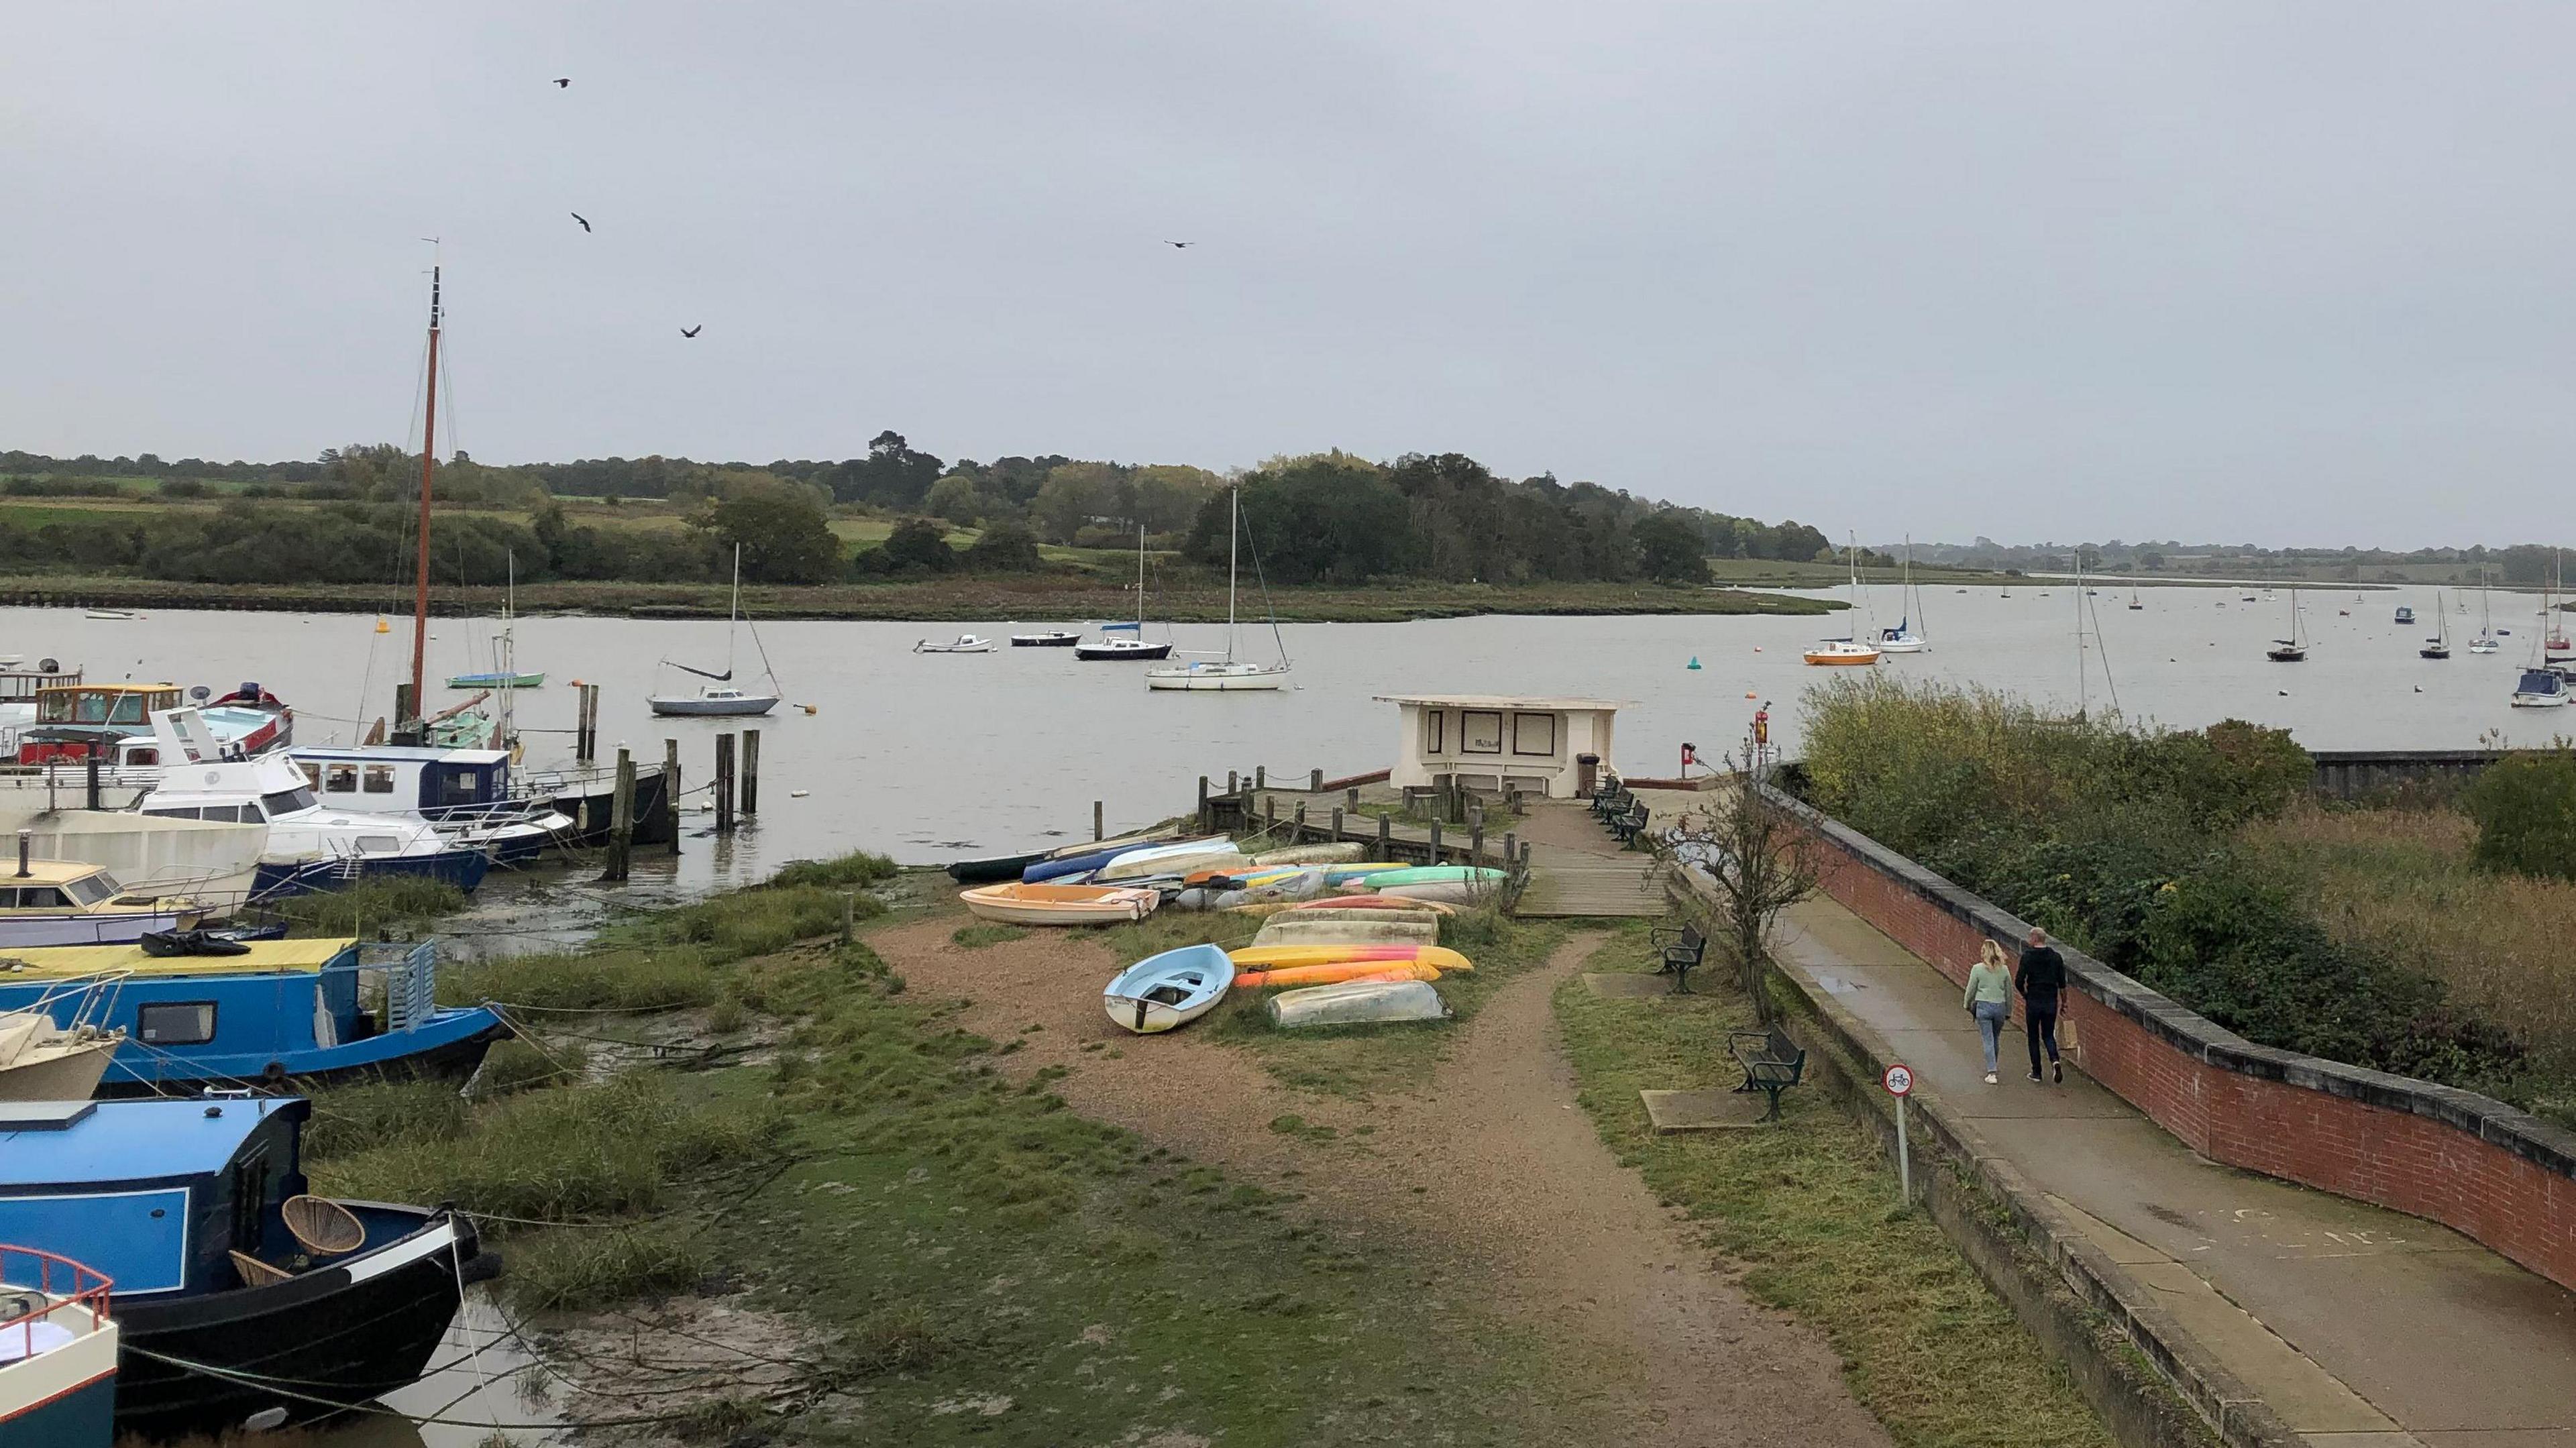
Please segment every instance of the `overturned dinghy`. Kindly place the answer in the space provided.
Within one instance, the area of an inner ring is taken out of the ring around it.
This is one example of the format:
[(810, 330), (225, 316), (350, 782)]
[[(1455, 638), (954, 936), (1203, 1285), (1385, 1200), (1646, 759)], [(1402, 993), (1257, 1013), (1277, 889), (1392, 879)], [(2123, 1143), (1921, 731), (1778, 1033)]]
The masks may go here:
[(1264, 969), (1377, 962), (1389, 964), (1414, 963), (1432, 966), (1444, 972), (1471, 972), (1473, 964), (1456, 950), (1434, 945), (1399, 943), (1375, 944), (1334, 944), (1312, 943), (1238, 949), (1230, 953), (1231, 962), (1240, 969)]
[(1437, 924), (1430, 920), (1400, 919), (1360, 920), (1336, 919), (1305, 919), (1292, 913), (1267, 920), (1252, 942), (1254, 948), (1282, 945), (1321, 944), (1437, 944)]
[(1337, 864), (1359, 861), (1364, 846), (1357, 841), (1294, 846), (1257, 854), (1252, 857), (1255, 866), (1323, 864)]
[(1235, 980), (1236, 968), (1225, 952), (1215, 945), (1195, 945), (1153, 955), (1121, 972), (1104, 989), (1104, 1007), (1109, 1018), (1120, 1027), (1143, 1035), (1168, 1031), (1197, 1018), (1215, 1006)]
[(1310, 867), (1284, 867), (1280, 869), (1239, 874), (1209, 874), (1180, 891), (1175, 903), (1186, 909), (1231, 909), (1247, 905), (1287, 902), (1314, 897), (1324, 888), (1323, 870)]
[(1508, 877), (1507, 872), (1497, 868), (1461, 866), (1431, 866), (1375, 873), (1357, 883), (1381, 896), (1454, 904), (1471, 904), (1493, 897)]
[(982, 919), (1012, 924), (1048, 926), (1110, 924), (1142, 919), (1159, 905), (1161, 897), (1155, 890), (1083, 885), (1030, 884), (1009, 881), (961, 891), (959, 897), (971, 913)]
[(1431, 983), (1418, 980), (1345, 983), (1287, 990), (1272, 998), (1265, 1007), (1273, 1025), (1281, 1029), (1439, 1020), (1451, 1014)]

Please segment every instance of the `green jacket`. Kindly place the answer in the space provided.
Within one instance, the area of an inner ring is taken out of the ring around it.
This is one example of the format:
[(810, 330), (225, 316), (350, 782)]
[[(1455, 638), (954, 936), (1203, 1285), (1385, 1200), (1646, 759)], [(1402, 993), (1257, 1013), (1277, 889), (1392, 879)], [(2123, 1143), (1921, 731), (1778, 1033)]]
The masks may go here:
[(2012, 973), (2006, 968), (1988, 965), (1982, 962), (1972, 968), (1963, 993), (1963, 1008), (1972, 1009), (1980, 1001), (2009, 1002), (2013, 991)]

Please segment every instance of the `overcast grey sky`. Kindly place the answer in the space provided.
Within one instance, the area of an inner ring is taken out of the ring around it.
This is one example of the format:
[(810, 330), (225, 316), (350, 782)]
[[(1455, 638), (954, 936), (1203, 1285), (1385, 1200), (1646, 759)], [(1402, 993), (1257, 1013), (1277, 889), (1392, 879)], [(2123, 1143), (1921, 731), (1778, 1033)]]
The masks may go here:
[(1286, 450), (1465, 451), (1515, 476), (1539, 471), (1877, 538), (2186, 537), (2399, 545), (2554, 537), (2576, 453), (2569, 163), (2576, 146), (2576, 6), (2348, 4), (1324, 3), (625, 4), (11, 4), (0, 21), (0, 447), (265, 459), (403, 435), (417, 367), (429, 235), (445, 238), (458, 443), (492, 462), (658, 452), (716, 459), (851, 456), (885, 426), (944, 458), (1042, 452), (1230, 467)]

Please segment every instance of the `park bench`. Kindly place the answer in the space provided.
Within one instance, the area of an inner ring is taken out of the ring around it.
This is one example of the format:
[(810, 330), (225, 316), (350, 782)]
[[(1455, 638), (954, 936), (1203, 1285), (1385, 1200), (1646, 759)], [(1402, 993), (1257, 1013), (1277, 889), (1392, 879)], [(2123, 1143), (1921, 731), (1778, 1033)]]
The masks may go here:
[(1621, 813), (1634, 804), (1633, 792), (1614, 784), (1595, 793), (1590, 802), (1590, 806), (1596, 817), (1605, 821), (1616, 814)]
[(1657, 973), (1674, 975), (1674, 993), (1688, 993), (1687, 976), (1689, 971), (1698, 967), (1703, 962), (1706, 940), (1696, 925), (1685, 923), (1676, 933), (1659, 927), (1650, 931), (1650, 939), (1660, 948), (1661, 960)]
[(1625, 812), (1612, 818), (1609, 823), (1614, 836), (1623, 847), (1630, 845), (1649, 823), (1650, 816), (1648, 808), (1642, 802), (1631, 805)]
[(1730, 1031), (1727, 1050), (1745, 1073), (1744, 1083), (1735, 1089), (1739, 1092), (1762, 1091), (1768, 1097), (1769, 1109), (1762, 1121), (1779, 1119), (1781, 1092), (1800, 1083), (1807, 1054), (1775, 1026), (1763, 1031)]

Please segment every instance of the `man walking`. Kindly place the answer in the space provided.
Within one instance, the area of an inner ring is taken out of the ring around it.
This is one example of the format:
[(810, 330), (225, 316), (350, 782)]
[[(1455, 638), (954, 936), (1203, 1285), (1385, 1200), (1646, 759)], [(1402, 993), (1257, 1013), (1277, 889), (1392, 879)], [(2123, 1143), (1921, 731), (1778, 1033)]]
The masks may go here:
[(2049, 1067), (2055, 1082), (2063, 1082), (2063, 1070), (2056, 1033), (2060, 995), (2065, 982), (2065, 965), (2061, 954), (2048, 944), (2045, 931), (2033, 927), (2020, 956), (2015, 984), (2023, 998), (2030, 1069), (2028, 1080), (2040, 1082), (2043, 1042)]

